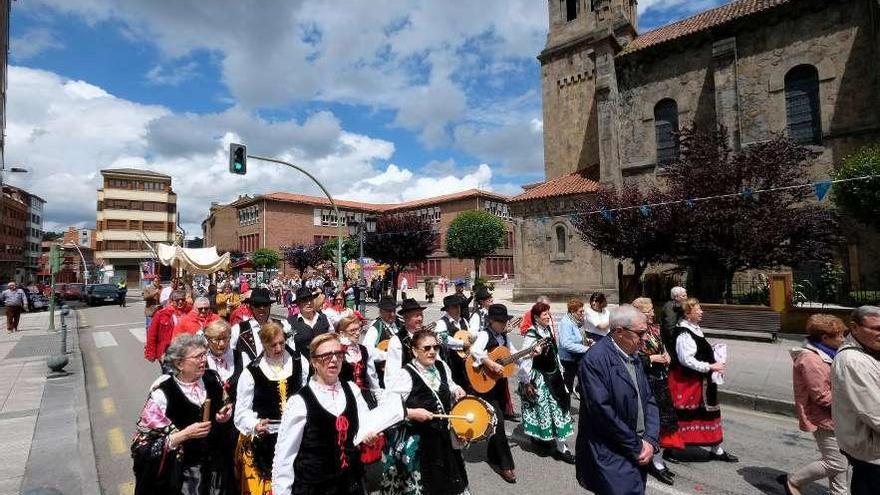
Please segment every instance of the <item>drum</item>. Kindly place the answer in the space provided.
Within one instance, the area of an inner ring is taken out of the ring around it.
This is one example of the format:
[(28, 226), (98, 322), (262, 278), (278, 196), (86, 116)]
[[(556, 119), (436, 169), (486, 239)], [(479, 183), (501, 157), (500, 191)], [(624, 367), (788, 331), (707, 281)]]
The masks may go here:
[(474, 442), (487, 439), (494, 434), (497, 424), (497, 417), (493, 407), (487, 401), (475, 396), (467, 395), (454, 405), (449, 415), (457, 417), (449, 419), (450, 426), (454, 433), (464, 442)]

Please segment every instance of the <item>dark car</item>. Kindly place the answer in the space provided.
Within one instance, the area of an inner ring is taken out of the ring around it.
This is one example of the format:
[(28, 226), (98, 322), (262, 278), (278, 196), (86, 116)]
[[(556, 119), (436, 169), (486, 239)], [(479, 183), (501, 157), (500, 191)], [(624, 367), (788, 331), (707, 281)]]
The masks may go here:
[(97, 284), (92, 286), (88, 294), (87, 303), (91, 306), (110, 303), (115, 304), (119, 304), (119, 294), (117, 291), (117, 286), (113, 284)]
[(28, 291), (27, 294), (28, 300), (28, 304), (31, 311), (43, 311), (49, 309), (49, 300), (42, 294), (36, 292), (32, 292)]
[(95, 286), (97, 284), (89, 284), (84, 286), (82, 292), (81, 290), (80, 299), (83, 302), (88, 302), (91, 291)]

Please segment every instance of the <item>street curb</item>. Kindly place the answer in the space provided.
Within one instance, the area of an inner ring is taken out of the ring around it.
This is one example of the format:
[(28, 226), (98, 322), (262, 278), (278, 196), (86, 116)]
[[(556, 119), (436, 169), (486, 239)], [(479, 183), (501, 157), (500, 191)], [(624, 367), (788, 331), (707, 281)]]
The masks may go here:
[(794, 403), (787, 401), (765, 397), (754, 394), (745, 393), (727, 390), (718, 390), (719, 401), (724, 404), (747, 409), (768, 413), (792, 417), (796, 417), (794, 407)]

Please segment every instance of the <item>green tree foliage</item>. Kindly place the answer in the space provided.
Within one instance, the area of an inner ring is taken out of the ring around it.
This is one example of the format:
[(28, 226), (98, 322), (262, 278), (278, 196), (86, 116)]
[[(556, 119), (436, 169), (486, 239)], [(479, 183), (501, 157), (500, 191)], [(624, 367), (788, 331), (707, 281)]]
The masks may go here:
[[(338, 253), (338, 238), (335, 237), (324, 242), (320, 243), (322, 256), (324, 260), (330, 261), (336, 264)], [(357, 258), (359, 253), (359, 247), (356, 238), (351, 237), (343, 238), (342, 251), (343, 257), (348, 260)]]
[(308, 268), (316, 268), (323, 260), (322, 249), (322, 245), (305, 246), (303, 245), (282, 247), (282, 253), (284, 261), (291, 266), (295, 268), (299, 272), (300, 276), (304, 276)]
[[(843, 212), (859, 221), (876, 228), (880, 228), (880, 177), (876, 179), (852, 181), (838, 183), (833, 186), (833, 201)], [(873, 145), (861, 149), (855, 153), (846, 157), (835, 175), (835, 179), (848, 179), (856, 177), (873, 176), (880, 176), (880, 145)]]
[(251, 255), (251, 260), (255, 268), (269, 269), (277, 267), (280, 260), (279, 254), (274, 250), (267, 248), (261, 248), (254, 251)]
[(367, 233), (364, 242), (365, 255), (370, 257), (380, 263), (390, 265), (386, 275), (392, 279), (392, 292), (395, 298), (397, 293), (397, 275), (408, 267), (426, 261), (428, 255), (435, 251), (438, 246), (439, 235), (430, 221), (413, 214), (392, 215), (386, 214), (378, 217), (375, 232)]
[(450, 224), (447, 230), (445, 246), (447, 252), (451, 256), (461, 259), (472, 259), (474, 263), (476, 277), (480, 278), (480, 261), (502, 246), (505, 234), (503, 221), (495, 215), (483, 210), (470, 210), (458, 214)]

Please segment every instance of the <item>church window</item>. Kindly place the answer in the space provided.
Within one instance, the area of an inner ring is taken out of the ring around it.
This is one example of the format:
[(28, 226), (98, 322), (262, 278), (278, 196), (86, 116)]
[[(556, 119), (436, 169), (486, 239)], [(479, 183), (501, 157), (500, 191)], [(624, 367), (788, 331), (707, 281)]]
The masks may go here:
[(785, 77), (785, 93), (788, 137), (799, 144), (821, 144), (821, 114), (820, 110), (818, 72), (816, 68), (810, 65), (800, 65), (790, 70)]
[(678, 130), (679, 132), (678, 111), (676, 100), (666, 98), (658, 102), (654, 109), (654, 115), (656, 142), (657, 163), (662, 166), (678, 158), (679, 149)]
[(555, 229), (556, 240), (557, 254), (560, 255), (566, 255), (566, 250), (567, 235), (566, 228), (562, 225), (557, 225)]
[(567, 22), (575, 20), (577, 17), (577, 0), (561, 0), (564, 5), (566, 14), (566, 20)]

